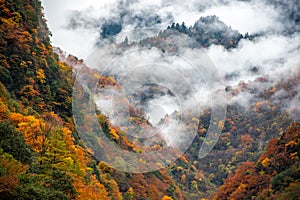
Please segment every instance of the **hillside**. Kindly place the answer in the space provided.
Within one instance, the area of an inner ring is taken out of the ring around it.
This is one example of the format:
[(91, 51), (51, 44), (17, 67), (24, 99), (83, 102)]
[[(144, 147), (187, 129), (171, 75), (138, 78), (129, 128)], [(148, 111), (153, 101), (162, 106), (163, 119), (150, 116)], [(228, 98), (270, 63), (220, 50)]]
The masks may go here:
[(53, 51), (49, 38), (49, 33), (43, 16), (40, 1), (1, 1), (1, 52), (0, 85), (1, 91), (0, 112), (1, 140), (0, 144), (1, 152), (1, 158), (0, 199), (122, 199), (142, 198), (146, 195), (149, 196), (154, 195), (153, 199), (160, 199), (165, 195), (173, 195), (181, 198), (181, 194), (175, 183), (164, 170), (159, 172), (142, 175), (133, 175), (117, 172), (94, 160), (92, 153), (80, 140), (75, 130), (71, 112), (73, 77), (71, 67), (59, 61), (58, 57)]
[[(114, 120), (92, 99), (105, 100), (110, 97), (108, 91), (116, 91), (120, 95), (125, 90), (124, 83), (132, 80), (120, 80), (117, 74), (93, 68), (78, 58), (52, 46), (50, 39), (51, 34), (47, 27), (40, 0), (0, 0), (0, 150), (0, 199), (65, 199), (79, 199), (86, 200), (99, 199), (126, 200), (217, 199), (299, 199), (299, 181), (300, 127), (281, 105), (288, 105), (297, 98), (300, 81), (299, 71), (281, 80), (265, 75), (261, 75), (253, 81), (241, 82), (237, 85), (226, 86), (227, 110), (224, 124), (220, 123), (222, 134), (212, 151), (202, 159), (198, 159), (198, 152), (206, 137), (211, 121), (211, 108), (205, 107), (199, 116), (193, 107), (182, 116), (183, 134), (196, 129), (195, 137), (182, 155), (173, 162), (164, 159), (164, 152), (159, 151), (167, 147), (171, 155), (181, 154), (172, 146), (168, 146), (168, 142), (161, 134), (153, 139), (135, 137), (129, 133), (145, 134), (144, 130), (153, 130), (150, 118), (146, 115), (147, 109), (139, 107), (138, 99), (148, 106), (156, 99), (173, 98), (176, 93), (151, 83), (135, 93), (115, 100), (115, 106), (126, 104), (129, 110), (128, 115), (129, 122), (117, 126)], [(152, 49), (165, 55), (172, 55), (178, 51), (178, 47), (204, 49), (216, 45), (231, 51), (236, 48), (241, 40), (253, 40), (260, 35), (243, 35), (229, 27), (215, 16), (202, 17), (189, 28), (184, 24), (172, 24), (154, 37), (147, 37), (139, 41), (125, 41), (115, 45), (116, 52), (110, 53), (121, 54), (136, 47)], [(147, 165), (146, 158), (137, 160), (126, 172), (121, 170), (126, 160), (98, 137), (99, 126), (109, 142), (117, 148), (135, 155), (153, 151), (157, 153), (152, 164)], [(173, 35), (190, 37), (196, 43), (181, 44), (184, 40), (174, 43), (166, 38)], [(158, 125), (163, 121), (171, 121), (180, 115), (176, 110), (159, 118)], [(118, 27), (107, 27), (102, 33), (107, 38), (118, 33), (109, 31)], [(79, 80), (87, 82), (86, 89), (77, 84)], [(189, 94), (189, 90), (179, 87), (181, 94)], [(112, 150), (108, 155), (101, 151), (106, 148)], [(251, 72), (256, 74), (259, 68), (253, 67)], [(138, 169), (145, 173), (129, 173)], [(159, 169), (154, 171), (149, 170), (154, 165)], [(116, 114), (122, 117), (121, 109)], [(175, 77), (172, 83), (178, 84)], [(174, 139), (177, 134), (171, 132)], [(192, 136), (185, 134), (185, 139)], [(95, 150), (94, 145), (101, 148)]]
[(273, 139), (270, 141), (265, 151), (256, 162), (244, 162), (240, 164), (235, 173), (226, 179), (224, 185), (221, 186), (213, 199), (227, 199), (231, 198), (238, 199), (288, 199), (294, 200), (299, 199), (300, 194), (299, 185), (300, 172), (299, 169), (299, 124), (292, 124), (284, 133), (283, 132), (281, 137)]

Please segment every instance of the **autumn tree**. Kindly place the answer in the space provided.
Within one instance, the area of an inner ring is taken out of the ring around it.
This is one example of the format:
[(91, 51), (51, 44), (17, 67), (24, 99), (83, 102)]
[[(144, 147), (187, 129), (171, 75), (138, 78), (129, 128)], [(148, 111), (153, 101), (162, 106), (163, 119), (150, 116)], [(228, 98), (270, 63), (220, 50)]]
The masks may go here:
[(6, 152), (14, 156), (14, 158), (22, 162), (22, 163), (29, 164), (32, 162), (32, 151), (29, 145), (25, 143), (23, 134), (15, 129), (12, 125), (7, 122), (6, 122), (1, 123), (0, 121), (0, 148), (2, 148), (4, 152)]
[(38, 158), (38, 160), (42, 169), (55, 169), (63, 171), (75, 171), (76, 169), (76, 163), (72, 154), (73, 154), (71, 150), (74, 150), (72, 144), (72, 140), (70, 134), (72, 133), (67, 129), (58, 127), (49, 133), (49, 137), (47, 138), (46, 149), (44, 155)]
[(11, 155), (2, 151), (4, 150), (0, 148), (0, 198), (3, 199), (13, 199), (14, 197), (14, 192), (15, 188), (19, 185), (18, 175), (25, 174), (25, 173), (28, 169), (28, 165), (24, 165), (18, 161), (14, 159), (15, 158)]

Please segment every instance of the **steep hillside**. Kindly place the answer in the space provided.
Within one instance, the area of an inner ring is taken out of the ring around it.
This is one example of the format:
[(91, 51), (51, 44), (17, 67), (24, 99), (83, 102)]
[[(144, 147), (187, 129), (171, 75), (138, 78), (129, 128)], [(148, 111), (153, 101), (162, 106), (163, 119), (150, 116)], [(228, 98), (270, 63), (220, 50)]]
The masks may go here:
[[(212, 193), (214, 193), (214, 188), (218, 188), (223, 185), (226, 178), (237, 170), (241, 162), (255, 162), (260, 157), (269, 141), (280, 136), (292, 121), (289, 115), (281, 110), (281, 105), (287, 105), (290, 99), (294, 98), (299, 82), (299, 75), (295, 74), (292, 78), (285, 82), (270, 84), (266, 78), (259, 78), (253, 82), (245, 83), (241, 83), (237, 86), (227, 88), (228, 100), (229, 98), (225, 124), (221, 137), (215, 147), (208, 156), (200, 160), (197, 158), (197, 152), (204, 140), (210, 120), (210, 111), (205, 112), (199, 117), (200, 122), (198, 134), (193, 143), (185, 154), (188, 161), (188, 163), (177, 162), (169, 169), (174, 179), (178, 181), (183, 191), (187, 191), (186, 195), (196, 199), (199, 196), (210, 198)], [(247, 98), (246, 94), (254, 96), (245, 106), (235, 99)], [(276, 94), (284, 89), (290, 95), (279, 98)], [(265, 83), (269, 85), (268, 89), (261, 91), (261, 85)]]
[(3, 0), (0, 7), (1, 11), (0, 36), (1, 47), (0, 52), (0, 129), (0, 199), (7, 199), (134, 199), (143, 199), (148, 196), (154, 199), (160, 199), (164, 196), (176, 196), (180, 199), (182, 195), (174, 182), (165, 171), (141, 175), (131, 175), (115, 171), (94, 160), (92, 152), (85, 147), (76, 134), (71, 112), (73, 79), (71, 67), (59, 61), (58, 56), (54, 53), (49, 38), (49, 34), (42, 12), (41, 4), (39, 0), (25, 1), (17, 1)]
[(3, 0), (1, 3), (1, 16), (0, 41), (1, 45), (0, 54), (1, 59), (0, 68), (1, 77), (0, 80), (6, 87), (10, 94), (15, 98), (21, 101), (24, 106), (29, 106), (38, 112), (47, 111), (54, 111), (59, 114), (65, 119), (71, 116), (69, 109), (71, 105), (71, 95), (72, 77), (71, 68), (66, 66), (60, 66), (56, 55), (52, 51), (49, 38), (49, 33), (42, 13), (40, 1), (17, 1)]
[[(242, 82), (235, 86), (227, 86), (226, 91), (228, 99), (226, 121), (221, 125), (224, 131), (214, 149), (204, 158), (199, 160), (198, 152), (205, 139), (211, 118), (211, 109), (205, 109), (200, 117), (193, 117), (195, 113), (187, 112), (183, 117), (188, 129), (196, 128), (196, 137), (185, 153), (167, 168), (147, 173), (130, 173), (119, 171), (110, 167), (89, 148), (82, 135), (77, 132), (78, 127), (92, 131), (93, 127), (88, 123), (75, 124), (72, 111), (72, 96), (74, 82), (80, 71), (98, 87), (94, 88), (97, 94), (101, 94), (103, 88), (122, 90), (122, 86), (112, 74), (101, 74), (97, 69), (92, 69), (74, 56), (65, 54), (58, 48), (53, 48), (50, 41), (50, 33), (47, 27), (40, 0), (0, 0), (0, 169), (0, 199), (67, 199), (158, 200), (185, 199), (189, 200), (205, 198), (226, 199), (299, 199), (299, 137), (300, 125), (292, 122), (291, 116), (281, 107), (297, 97), (300, 80), (300, 71), (282, 80), (273, 80), (267, 76), (261, 76), (254, 81)], [(195, 40), (201, 48), (207, 48), (215, 44), (231, 50), (237, 47), (242, 38), (251, 40), (257, 36), (243, 36), (226, 25), (215, 16), (200, 18), (194, 25), (188, 28), (183, 24), (173, 24), (154, 37), (145, 38), (140, 41), (128, 41), (115, 45), (118, 54), (133, 47), (155, 48), (164, 53), (176, 52), (176, 45), (165, 38), (173, 34), (182, 34)], [(96, 118), (105, 135), (118, 148), (137, 153), (161, 150), (167, 142), (150, 141), (150, 145), (144, 145), (146, 140), (134, 138), (124, 130), (139, 130), (144, 126), (149, 126), (149, 119), (144, 117), (144, 110), (135, 106), (134, 103), (128, 103), (130, 124), (121, 128), (114, 125), (102, 109), (95, 110), (96, 106), (84, 107), (89, 104), (80, 105), (83, 110), (94, 110)], [(172, 95), (172, 91), (164, 90), (159, 92), (160, 88), (149, 84), (146, 90), (120, 100), (116, 103), (129, 102), (130, 98), (139, 98), (148, 103), (157, 96)], [(120, 26), (108, 23), (101, 34), (104, 39), (118, 34)], [(104, 159), (116, 160), (121, 166), (124, 160), (115, 152), (111, 152), (112, 157)], [(78, 111), (84, 122), (92, 122), (91, 116)], [(147, 168), (144, 160), (140, 159), (133, 168)], [(167, 161), (162, 154), (160, 162), (155, 163), (158, 167)], [(89, 94), (81, 92), (79, 97), (88, 99)], [(189, 48), (195, 48), (192, 44), (182, 44)], [(177, 111), (164, 118), (176, 116)], [(98, 141), (93, 135), (91, 143)], [(253, 73), (259, 69), (253, 68)]]
[(300, 185), (299, 181), (300, 177), (300, 163), (299, 159), (300, 147), (300, 124), (293, 123), (282, 135), (281, 137), (271, 140), (268, 145), (265, 151), (256, 162), (244, 162), (240, 164), (235, 173), (228, 177), (215, 195), (214, 199), (279, 199), (286, 199), (297, 200), (300, 196)]

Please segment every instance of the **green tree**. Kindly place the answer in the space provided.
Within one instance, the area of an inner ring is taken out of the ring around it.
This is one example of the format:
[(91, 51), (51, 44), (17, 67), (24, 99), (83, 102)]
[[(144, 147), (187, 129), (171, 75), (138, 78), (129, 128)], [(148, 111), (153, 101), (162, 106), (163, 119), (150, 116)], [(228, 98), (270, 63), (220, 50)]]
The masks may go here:
[(32, 160), (32, 151), (29, 145), (25, 143), (23, 134), (16, 130), (14, 126), (13, 126), (7, 122), (0, 122), (0, 148), (1, 148), (6, 152), (12, 155), (16, 159), (20, 161), (25, 164), (30, 164)]
[(56, 190), (53, 188), (49, 187), (45, 187), (41, 178), (37, 176), (34, 176), (27, 174), (26, 175), (20, 176), (19, 181), (20, 179), (20, 184), (21, 185), (16, 188), (15, 197), (14, 199), (19, 200), (66, 200), (70, 199), (68, 195), (64, 193), (60, 190)]
[(45, 183), (48, 187), (55, 191), (60, 191), (67, 195), (71, 197), (73, 197), (76, 195), (76, 191), (74, 186), (73, 185), (73, 178), (65, 172), (64, 172), (57, 170), (53, 170), (52, 173), (52, 177), (46, 180)]
[(71, 171), (75, 164), (71, 154), (71, 152), (68, 148), (68, 145), (66, 141), (64, 129), (60, 128), (57, 128), (50, 133), (47, 144), (46, 151), (44, 155), (38, 159), (40, 162), (41, 168), (47, 170), (51, 169), (55, 169), (65, 171)]

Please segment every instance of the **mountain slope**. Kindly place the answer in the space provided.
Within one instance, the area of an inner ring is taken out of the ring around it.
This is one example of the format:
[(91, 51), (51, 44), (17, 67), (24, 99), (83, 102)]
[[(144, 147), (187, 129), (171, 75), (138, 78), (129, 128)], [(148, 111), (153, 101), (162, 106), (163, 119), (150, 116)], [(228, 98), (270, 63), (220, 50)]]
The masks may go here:
[[(267, 153), (261, 156), (265, 145), (271, 138), (278, 137), (291, 121), (287, 113), (282, 113), (279, 105), (286, 103), (288, 99), (295, 97), (299, 80), (299, 74), (287, 81), (280, 83), (266, 83), (268, 78), (262, 77), (253, 82), (241, 83), (237, 86), (226, 88), (229, 97), (233, 99), (246, 92), (254, 96), (249, 107), (244, 107), (237, 103), (230, 103), (223, 133), (214, 150), (204, 159), (198, 160), (197, 153), (203, 141), (210, 122), (210, 109), (206, 110), (199, 119), (197, 137), (186, 153), (166, 169), (142, 174), (132, 174), (118, 171), (109, 167), (105, 163), (95, 159), (92, 150), (88, 149), (76, 131), (72, 116), (72, 89), (74, 82), (74, 73), (79, 68), (90, 76), (99, 78), (98, 87), (120, 87), (113, 77), (100, 76), (98, 71), (85, 66), (82, 61), (71, 55), (64, 57), (61, 51), (52, 49), (49, 34), (43, 15), (40, 1), (36, 0), (0, 0), (0, 120), (0, 199), (122, 199), (126, 200), (139, 199), (198, 199), (202, 197), (209, 198), (219, 186), (224, 184), (216, 194), (216, 198), (227, 198), (228, 193), (236, 198), (250, 197), (255, 195), (259, 198), (272, 197), (284, 198), (295, 195), (299, 187), (298, 167), (299, 147), (299, 126), (295, 124), (278, 140), (271, 140)], [(235, 48), (242, 36), (225, 25), (215, 17), (200, 18), (190, 29), (182, 25), (174, 25), (154, 38), (147, 38), (134, 44), (119, 44), (124, 48), (133, 45), (158, 46), (157, 41), (169, 34), (178, 31), (195, 39), (204, 48), (212, 44)], [(145, 150), (117, 127), (112, 126), (111, 122), (99, 111), (97, 117), (108, 138), (124, 149), (138, 153)], [(279, 98), (274, 94), (283, 90), (287, 91), (287, 96)], [(134, 120), (140, 121), (137, 111), (132, 107), (132, 112), (135, 116)], [(261, 91), (261, 84), (270, 84), (267, 89)], [(224, 181), (235, 170), (237, 175), (232, 176)], [(241, 181), (246, 175), (248, 182)], [(253, 177), (247, 175), (248, 171), (253, 173)], [(221, 29), (211, 30), (216, 25)], [(242, 167), (238, 167), (241, 162), (246, 162)], [(159, 149), (160, 143), (152, 148)], [(282, 149), (284, 154), (279, 155)], [(254, 189), (247, 190), (248, 186)], [(111, 33), (105, 33), (107, 37)], [(82, 117), (88, 119), (88, 115)]]
[(293, 123), (281, 136), (282, 137), (271, 140), (268, 145), (265, 152), (256, 162), (244, 162), (238, 167), (235, 173), (226, 179), (224, 185), (221, 186), (216, 194), (215, 193), (214, 199), (270, 199), (289, 199), (293, 200), (299, 199), (300, 195), (300, 162), (299, 158), (300, 148), (300, 124)]

